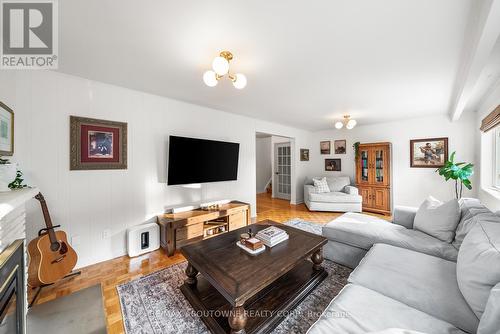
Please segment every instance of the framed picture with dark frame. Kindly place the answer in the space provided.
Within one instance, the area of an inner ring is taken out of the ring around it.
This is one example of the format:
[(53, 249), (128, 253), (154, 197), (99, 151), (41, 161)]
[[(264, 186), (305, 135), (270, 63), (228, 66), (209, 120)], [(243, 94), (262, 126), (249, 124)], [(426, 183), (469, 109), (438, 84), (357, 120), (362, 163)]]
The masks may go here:
[(309, 149), (300, 149), (300, 161), (309, 161)]
[(334, 150), (335, 154), (346, 154), (346, 140), (335, 140), (334, 143)]
[(127, 123), (79, 117), (75, 116), (70, 116), (70, 170), (94, 170), (117, 169), (127, 169)]
[(325, 171), (341, 171), (341, 159), (325, 159)]
[(13, 110), (6, 105), (0, 101), (0, 156), (12, 156), (14, 153), (14, 114)]
[(327, 155), (331, 154), (331, 142), (329, 141), (321, 141), (320, 144), (320, 153), (323, 155)]
[(448, 159), (448, 137), (443, 137), (441, 138), (436, 138), (416, 139), (410, 140), (410, 167), (417, 168), (438, 168), (443, 166)]

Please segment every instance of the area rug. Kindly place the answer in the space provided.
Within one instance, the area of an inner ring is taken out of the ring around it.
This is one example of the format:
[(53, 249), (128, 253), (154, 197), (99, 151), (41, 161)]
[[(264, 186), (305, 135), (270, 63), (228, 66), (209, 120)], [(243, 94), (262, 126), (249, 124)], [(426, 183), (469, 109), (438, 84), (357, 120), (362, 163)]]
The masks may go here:
[[(160, 271), (124, 284), (117, 287), (124, 321), (125, 330), (127, 334), (158, 333), (209, 334), (208, 330), (179, 289), (186, 277), (184, 271), (188, 262), (183, 262)], [(298, 334), (305, 333), (310, 326), (318, 319), (322, 312), (346, 284), (351, 269), (326, 260), (323, 264), (329, 276), (309, 295), (274, 329), (273, 334)], [(286, 224), (310, 231), (314, 230), (318, 233), (317, 224), (309, 223), (295, 219)]]
[(322, 234), (322, 227), (326, 224), (322, 224), (311, 222), (305, 221), (299, 218), (295, 218), (283, 223), (286, 225), (290, 226), (309, 232), (320, 235)]

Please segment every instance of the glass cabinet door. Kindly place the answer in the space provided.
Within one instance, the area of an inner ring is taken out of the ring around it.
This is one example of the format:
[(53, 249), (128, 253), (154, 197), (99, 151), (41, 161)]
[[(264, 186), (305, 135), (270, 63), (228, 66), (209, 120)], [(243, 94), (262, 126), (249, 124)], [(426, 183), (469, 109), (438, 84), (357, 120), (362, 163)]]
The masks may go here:
[(382, 184), (386, 184), (387, 180), (386, 179), (387, 175), (386, 170), (386, 154), (384, 149), (375, 148), (374, 151), (374, 182), (377, 183)]
[(360, 178), (359, 182), (369, 182), (369, 171), (370, 167), (369, 154), (369, 150), (360, 150), (359, 155), (360, 153), (360, 170), (361, 168)]

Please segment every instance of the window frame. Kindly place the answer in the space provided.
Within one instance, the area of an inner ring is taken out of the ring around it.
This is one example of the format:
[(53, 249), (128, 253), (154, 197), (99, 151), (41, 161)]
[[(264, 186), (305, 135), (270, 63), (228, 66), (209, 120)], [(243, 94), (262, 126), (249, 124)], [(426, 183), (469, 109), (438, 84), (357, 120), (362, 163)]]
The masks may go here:
[(492, 188), (496, 190), (500, 191), (500, 177), (498, 176), (500, 172), (500, 126), (498, 126), (493, 129), (494, 133), (493, 144), (493, 156), (492, 163), (493, 161), (492, 176)]

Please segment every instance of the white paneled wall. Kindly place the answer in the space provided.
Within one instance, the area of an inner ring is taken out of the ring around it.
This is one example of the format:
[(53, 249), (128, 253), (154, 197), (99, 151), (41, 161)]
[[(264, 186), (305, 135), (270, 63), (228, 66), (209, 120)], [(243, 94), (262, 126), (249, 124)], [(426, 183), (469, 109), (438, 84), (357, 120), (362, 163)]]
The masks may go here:
[[(296, 149), (307, 147), (310, 136), (309, 132), (219, 111), (123, 88), (49, 71), (3, 71), (0, 81), (0, 99), (15, 110), (16, 122), (16, 150), (14, 158), (22, 168), (29, 183), (37, 185), (45, 196), (54, 222), (67, 232), (79, 256), (78, 267), (120, 256), (125, 254), (125, 234), (127, 228), (144, 222), (162, 212), (164, 207), (195, 201), (223, 198), (236, 199), (251, 203), (253, 217), (255, 213), (256, 180), (255, 175), (255, 135), (257, 131), (296, 138)], [(178, 135), (240, 142), (240, 157), (237, 181), (206, 184), (199, 189), (185, 188), (180, 186), (170, 187), (166, 186), (168, 135)], [(69, 115), (128, 122), (128, 170), (69, 171)], [(43, 219), (37, 203), (30, 203), (27, 212), (27, 235), (30, 240), (43, 225)], [(296, 176), (300, 183), (308, 172), (308, 165), (297, 161)], [(293, 195), (295, 201), (301, 201), (303, 188), (300, 184)], [(103, 232), (108, 232), (109, 238), (103, 239)]]

